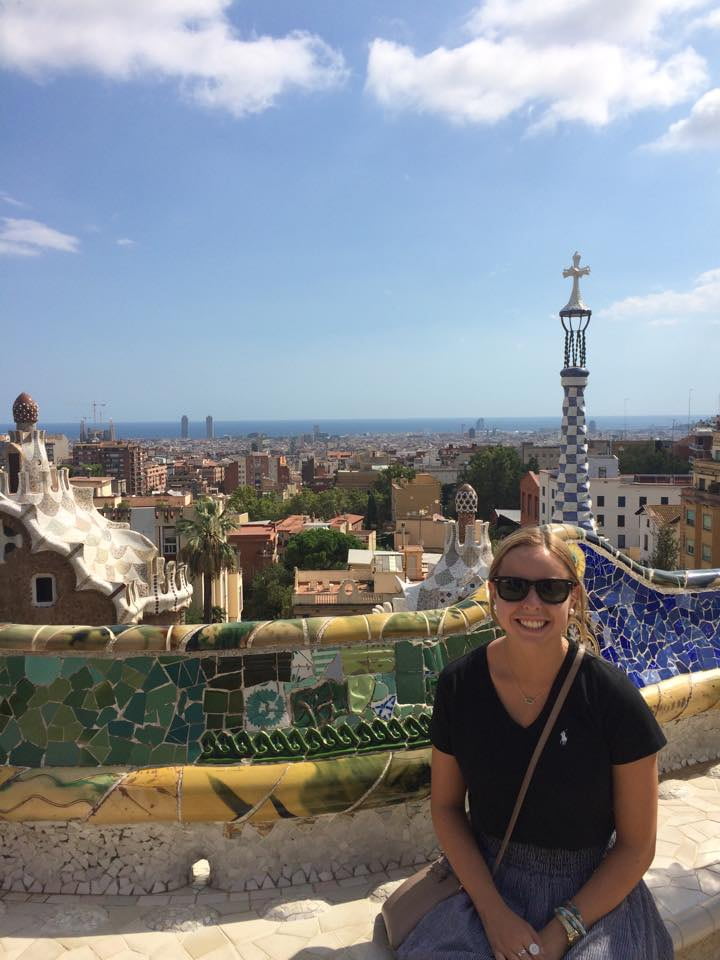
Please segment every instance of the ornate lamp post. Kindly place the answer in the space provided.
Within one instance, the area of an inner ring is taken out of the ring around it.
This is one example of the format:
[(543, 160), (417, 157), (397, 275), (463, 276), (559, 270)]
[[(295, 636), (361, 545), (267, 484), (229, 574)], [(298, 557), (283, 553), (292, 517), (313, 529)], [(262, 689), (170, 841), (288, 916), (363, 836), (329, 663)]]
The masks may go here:
[(563, 278), (573, 277), (573, 284), (570, 300), (559, 313), (565, 335), (564, 350), (564, 367), (560, 374), (563, 390), (562, 447), (559, 464), (553, 522), (569, 523), (594, 532), (595, 526), (589, 489), (584, 393), (589, 374), (586, 364), (586, 344), (585, 335), (592, 312), (582, 300), (579, 284), (579, 278), (590, 274), (589, 266), (580, 267), (581, 255), (576, 252), (573, 256), (573, 266), (563, 270)]

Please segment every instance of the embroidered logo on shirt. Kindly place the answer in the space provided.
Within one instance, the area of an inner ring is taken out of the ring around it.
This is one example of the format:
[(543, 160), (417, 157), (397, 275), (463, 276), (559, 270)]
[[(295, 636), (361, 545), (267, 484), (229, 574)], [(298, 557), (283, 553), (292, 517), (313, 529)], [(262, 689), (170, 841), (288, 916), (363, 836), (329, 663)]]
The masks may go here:
[(560, 734), (560, 742), (563, 747), (567, 745), (567, 735), (565, 730), (562, 730)]

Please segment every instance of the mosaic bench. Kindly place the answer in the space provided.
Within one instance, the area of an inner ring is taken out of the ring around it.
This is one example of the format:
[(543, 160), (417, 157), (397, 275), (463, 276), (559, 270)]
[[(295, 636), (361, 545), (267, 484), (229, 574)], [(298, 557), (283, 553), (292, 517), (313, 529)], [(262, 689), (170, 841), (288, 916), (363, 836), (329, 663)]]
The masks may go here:
[[(288, 621), (190, 626), (40, 627), (0, 624), (0, 886), (13, 891), (147, 894), (184, 886), (192, 864), (203, 857), (211, 861), (211, 884), (228, 890), (280, 887), (411, 865), (436, 853), (428, 812), (429, 772), (428, 725), (436, 679), (445, 663), (495, 636), (483, 586), (462, 603), (441, 610)], [(592, 624), (576, 626), (602, 655), (626, 669), (663, 725), (669, 741), (661, 759), (665, 771), (719, 755), (720, 680), (717, 627), (720, 609), (717, 571), (666, 573), (646, 570), (575, 527), (559, 529), (572, 542), (590, 595)]]

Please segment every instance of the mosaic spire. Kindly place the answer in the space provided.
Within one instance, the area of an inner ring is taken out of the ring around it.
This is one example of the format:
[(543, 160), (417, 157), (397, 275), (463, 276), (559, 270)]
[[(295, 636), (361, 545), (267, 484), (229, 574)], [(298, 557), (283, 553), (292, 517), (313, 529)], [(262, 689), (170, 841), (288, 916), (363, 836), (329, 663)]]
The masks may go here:
[(591, 274), (588, 266), (580, 266), (581, 255), (577, 252), (572, 257), (573, 265), (563, 271), (563, 278), (572, 278), (573, 285), (569, 302), (560, 310), (560, 318), (565, 335), (564, 346), (564, 366), (561, 372), (561, 382), (563, 389), (562, 445), (557, 478), (557, 490), (552, 518), (554, 522), (570, 523), (594, 532), (595, 526), (589, 487), (588, 450), (586, 439), (585, 410), (585, 388), (590, 374), (586, 366), (586, 345), (585, 334), (591, 318), (591, 311), (583, 301), (579, 284), (580, 278)]

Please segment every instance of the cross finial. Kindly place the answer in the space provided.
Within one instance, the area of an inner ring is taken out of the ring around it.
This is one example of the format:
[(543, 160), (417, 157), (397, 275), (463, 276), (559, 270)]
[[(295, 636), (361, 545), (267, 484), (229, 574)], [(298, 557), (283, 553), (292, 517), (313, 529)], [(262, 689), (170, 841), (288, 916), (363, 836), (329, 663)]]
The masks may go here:
[(590, 274), (591, 270), (589, 266), (580, 267), (581, 255), (576, 251), (572, 257), (573, 266), (563, 269), (563, 278), (573, 277), (573, 285), (570, 300), (561, 312), (561, 315), (566, 312), (590, 312), (588, 307), (584, 303), (581, 296), (579, 285), (579, 278)]

